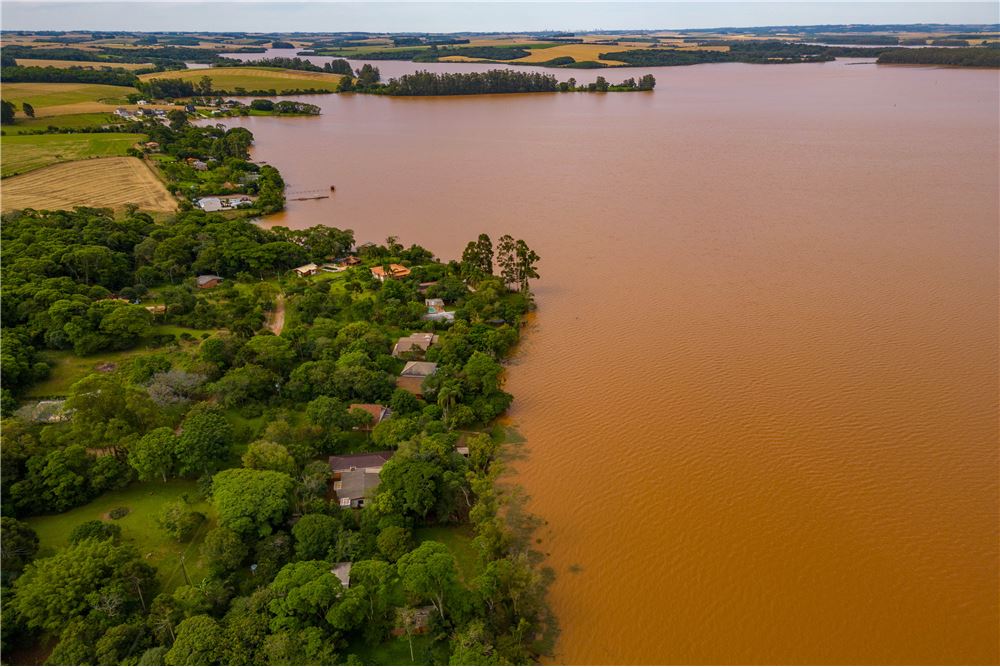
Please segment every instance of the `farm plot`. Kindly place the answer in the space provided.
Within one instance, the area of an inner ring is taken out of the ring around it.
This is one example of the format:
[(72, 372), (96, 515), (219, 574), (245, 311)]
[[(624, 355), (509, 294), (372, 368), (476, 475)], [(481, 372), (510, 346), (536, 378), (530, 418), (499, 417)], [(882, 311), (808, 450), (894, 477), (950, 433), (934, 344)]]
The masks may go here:
[(141, 159), (129, 157), (117, 157), (71, 162), (51, 166), (3, 181), (2, 206), (3, 211), (26, 208), (43, 209), (67, 209), (77, 206), (119, 208), (131, 203), (143, 210), (165, 212), (175, 211), (177, 203), (159, 180)]
[(0, 146), (2, 150), (0, 157), (0, 175), (4, 178), (29, 172), (52, 164), (101, 157), (120, 156), (125, 155), (128, 149), (144, 138), (144, 135), (128, 133), (76, 133), (70, 134), (15, 135), (0, 137)]
[(235, 92), (238, 87), (247, 90), (275, 90), (277, 94), (296, 89), (315, 89), (333, 92), (337, 90), (342, 75), (325, 73), (282, 69), (277, 68), (227, 67), (217, 68), (195, 69), (153, 73), (140, 76), (142, 80), (159, 79), (183, 79), (196, 83), (206, 76), (211, 77), (213, 89)]

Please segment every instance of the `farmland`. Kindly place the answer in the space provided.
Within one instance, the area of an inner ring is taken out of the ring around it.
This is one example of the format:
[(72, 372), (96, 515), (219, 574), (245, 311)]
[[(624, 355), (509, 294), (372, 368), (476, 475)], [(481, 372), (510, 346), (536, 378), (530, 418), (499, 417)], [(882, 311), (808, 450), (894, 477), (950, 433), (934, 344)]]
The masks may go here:
[(29, 67), (81, 68), (84, 69), (98, 69), (109, 68), (131, 70), (129, 71), (150, 68), (154, 65), (150, 63), (128, 63), (105, 61), (81, 61), (69, 60), (35, 59), (18, 58), (16, 63), (20, 66)]
[(284, 91), (300, 89), (315, 89), (333, 92), (337, 90), (341, 75), (308, 71), (286, 70), (276, 68), (232, 67), (225, 67), (164, 72), (141, 75), (141, 79), (147, 81), (151, 79), (180, 79), (197, 82), (206, 76), (211, 78), (213, 87), (217, 90), (234, 91), (239, 88), (247, 90), (275, 90), (279, 95)]
[[(161, 182), (140, 159), (129, 157), (112, 157), (58, 164), (4, 180), (2, 205), (4, 211), (22, 208), (47, 209), (71, 208), (82, 205), (96, 207), (120, 208), (129, 203), (137, 204), (143, 210), (163, 212), (176, 210), (176, 202)], [(9, 168), (5, 154), (4, 169)], [(123, 135), (88, 135), (102, 137)], [(7, 140), (12, 138), (4, 137), (5, 149)]]
[(57, 163), (100, 157), (119, 156), (125, 155), (127, 150), (143, 138), (142, 134), (112, 133), (81, 134), (51, 134), (8, 136), (0, 137), (3, 153), (3, 159), (0, 174), (4, 178), (28, 172)]
[(56, 116), (47, 116), (35, 118), (26, 118), (18, 117), (16, 124), (5, 126), (3, 131), (7, 135), (16, 135), (45, 129), (52, 126), (62, 129), (78, 129), (88, 127), (97, 127), (110, 124), (116, 119), (111, 113), (95, 112), (91, 113), (71, 114)]
[(124, 102), (127, 95), (137, 92), (134, 88), (99, 84), (73, 83), (11, 83), (3, 85), (3, 99), (12, 103), (19, 108), (26, 101), (35, 108), (36, 115), (45, 116), (103, 111), (112, 109), (113, 105)]

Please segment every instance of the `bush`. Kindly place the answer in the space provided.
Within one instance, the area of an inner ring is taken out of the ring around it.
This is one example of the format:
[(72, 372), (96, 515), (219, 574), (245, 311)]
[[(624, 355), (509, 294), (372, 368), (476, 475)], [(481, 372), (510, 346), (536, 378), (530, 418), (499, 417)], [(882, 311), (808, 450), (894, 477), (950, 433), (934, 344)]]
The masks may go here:
[(120, 539), (122, 531), (121, 526), (98, 520), (91, 520), (79, 525), (72, 530), (69, 536), (69, 543), (76, 544), (86, 539), (111, 540), (116, 542)]
[(109, 515), (110, 518), (115, 520), (120, 519), (124, 517), (129, 514), (130, 510), (128, 507), (117, 507), (110, 510)]

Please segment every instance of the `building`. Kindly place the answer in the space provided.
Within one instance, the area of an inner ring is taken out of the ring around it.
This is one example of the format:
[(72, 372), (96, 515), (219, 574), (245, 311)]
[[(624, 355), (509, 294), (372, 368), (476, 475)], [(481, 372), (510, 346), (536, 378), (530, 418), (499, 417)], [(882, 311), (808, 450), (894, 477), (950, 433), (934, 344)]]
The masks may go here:
[(337, 562), (331, 570), (331, 573), (335, 575), (340, 581), (344, 588), (350, 588), (350, 574), (352, 567), (352, 562)]
[(162, 304), (158, 304), (156, 305), (151, 305), (145, 306), (145, 309), (154, 315), (162, 315), (166, 313), (166, 305)]
[(400, 279), (409, 276), (411, 272), (408, 268), (399, 264), (391, 264), (390, 263), (388, 273), (383, 266), (373, 267), (371, 270), (372, 275), (381, 282), (383, 282), (387, 279)]
[(399, 338), (392, 351), (392, 356), (398, 357), (402, 354), (409, 353), (425, 353), (430, 346), (438, 342), (438, 336), (431, 333), (414, 333), (409, 336)]
[(187, 161), (189, 165), (196, 170), (201, 171), (208, 171), (208, 164), (204, 161), (192, 158)]
[(347, 257), (335, 259), (335, 263), (342, 268), (347, 268), (352, 266), (356, 266), (361, 264), (361, 260), (355, 256), (347, 256)]
[(217, 196), (211, 197), (203, 197), (195, 201), (195, 205), (207, 212), (237, 209), (253, 205), (253, 200), (250, 196), (244, 195), (235, 195), (222, 197)]
[(428, 321), (443, 322), (454, 322), (455, 316), (455, 311), (446, 311), (443, 299), (436, 298), (425, 299), (425, 304), (427, 308), (427, 313), (421, 318)]
[(208, 289), (216, 287), (223, 281), (222, 277), (215, 275), (199, 275), (196, 280), (198, 289)]
[(392, 457), (392, 450), (372, 453), (340, 456), (330, 456), (329, 463), (333, 476), (333, 490), (341, 507), (361, 508), (372, 495), (379, 482), (379, 474), (383, 466)]
[(367, 431), (372, 429), (380, 423), (391, 416), (392, 412), (388, 407), (377, 404), (350, 404), (349, 409), (352, 411), (356, 409), (363, 410), (372, 416), (372, 420), (368, 425), (357, 427), (357, 430), (363, 430)]
[(310, 263), (293, 269), (296, 274), (300, 277), (303, 277), (315, 275), (319, 270), (318, 265), (314, 263)]
[(158, 151), (160, 147), (159, 143), (155, 141), (149, 141), (144, 144), (145, 148), (151, 151)]
[(405, 366), (396, 382), (396, 386), (417, 396), (423, 396), (423, 391), (422, 386), (425, 379), (435, 373), (437, 369), (437, 364), (432, 362), (410, 361)]

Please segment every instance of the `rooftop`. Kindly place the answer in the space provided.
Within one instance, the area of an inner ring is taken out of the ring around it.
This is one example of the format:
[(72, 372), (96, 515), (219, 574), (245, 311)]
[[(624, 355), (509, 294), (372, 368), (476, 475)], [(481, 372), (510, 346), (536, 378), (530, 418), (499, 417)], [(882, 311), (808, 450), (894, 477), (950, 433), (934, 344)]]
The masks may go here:
[(431, 362), (411, 361), (406, 364), (401, 373), (401, 377), (427, 377), (434, 374), (437, 369), (437, 364)]

